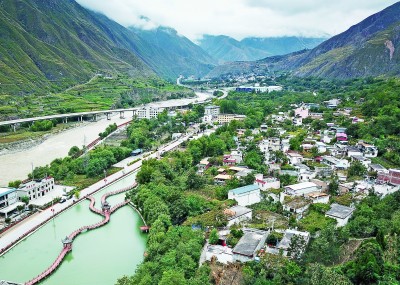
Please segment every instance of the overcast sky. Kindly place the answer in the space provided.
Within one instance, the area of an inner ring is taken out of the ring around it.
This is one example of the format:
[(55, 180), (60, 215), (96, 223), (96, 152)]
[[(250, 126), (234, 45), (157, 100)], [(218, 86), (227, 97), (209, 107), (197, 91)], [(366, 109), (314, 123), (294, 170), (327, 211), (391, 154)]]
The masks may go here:
[(75, 0), (83, 6), (102, 13), (124, 26), (137, 26), (147, 29), (154, 28), (160, 25), (174, 28), (181, 34), (193, 40), (199, 39), (203, 34), (220, 35), (228, 35), (239, 40), (245, 37), (254, 36), (258, 37), (279, 36), (313, 36), (334, 35), (344, 31), (370, 15), (383, 9), (398, 1), (384, 0), (254, 0), (205, 0), (199, 1), (187, 0)]

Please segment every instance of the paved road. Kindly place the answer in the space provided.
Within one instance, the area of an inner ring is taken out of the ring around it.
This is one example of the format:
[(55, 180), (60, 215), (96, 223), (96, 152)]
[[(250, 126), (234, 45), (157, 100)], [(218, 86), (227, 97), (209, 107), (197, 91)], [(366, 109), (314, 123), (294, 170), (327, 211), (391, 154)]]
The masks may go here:
[[(22, 222), (18, 224), (11, 229), (0, 235), (0, 249), (16, 241), (31, 229), (39, 225), (53, 216), (53, 208), (54, 210), (54, 214), (60, 213), (73, 203), (72, 198), (63, 204), (58, 203), (47, 209), (41, 212), (36, 213)], [(85, 189), (81, 191), (81, 199), (82, 201), (84, 196), (89, 195), (96, 191), (100, 188), (107, 184), (108, 185), (116, 181), (128, 173), (133, 172), (133, 173), (141, 167), (143, 159), (154, 158), (159, 158), (160, 154), (170, 151), (174, 149), (194, 135), (192, 132), (179, 139), (159, 148), (158, 152), (155, 152), (135, 163), (129, 166), (127, 166), (122, 170), (115, 173), (109, 176), (104, 180), (101, 180)], [(204, 134), (210, 134), (216, 130), (213, 129)], [(204, 135), (202, 132), (201, 134), (195, 135), (195, 137), (200, 137)]]

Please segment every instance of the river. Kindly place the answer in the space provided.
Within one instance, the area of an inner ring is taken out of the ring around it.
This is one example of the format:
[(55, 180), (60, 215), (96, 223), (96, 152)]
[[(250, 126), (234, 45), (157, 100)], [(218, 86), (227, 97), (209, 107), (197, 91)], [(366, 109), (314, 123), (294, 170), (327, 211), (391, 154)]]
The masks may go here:
[[(133, 275), (137, 266), (142, 262), (146, 244), (146, 235), (141, 233), (139, 228), (142, 224), (140, 217), (130, 206), (125, 206), (114, 213), (111, 217), (111, 221), (106, 225), (98, 229), (81, 234), (74, 240), (72, 253), (68, 254), (59, 268), (41, 284), (50, 285), (110, 285), (115, 284), (116, 280), (124, 275)], [(25, 239), (15, 247), (0, 258), (0, 279), (16, 282), (26, 282), (45, 270), (55, 260), (62, 248), (61, 239), (79, 227), (99, 222), (102, 218), (89, 210), (89, 201), (86, 200), (64, 212), (48, 223), (33, 234)], [(95, 196), (97, 208), (100, 204), (100, 198), (105, 192), (119, 189), (131, 184), (135, 176), (131, 175), (93, 195)], [(107, 198), (113, 206), (124, 199), (125, 193)]]
[[(71, 129), (49, 137), (49, 138), (42, 143), (29, 149), (14, 153), (0, 156), (0, 186), (7, 186), (9, 181), (26, 179), (28, 174), (32, 171), (32, 163), (34, 167), (40, 166), (44, 166), (57, 158), (61, 158), (67, 156), (69, 149), (74, 145), (81, 147), (86, 140), (86, 144), (96, 139), (99, 133), (104, 131), (109, 124), (115, 123), (119, 125), (132, 119), (127, 115), (125, 119), (120, 119), (118, 115), (113, 116), (111, 120), (103, 119), (96, 122), (92, 122), (86, 125)], [(211, 96), (207, 93), (196, 93), (197, 98), (187, 99), (179, 99), (150, 103), (149, 106), (166, 107), (192, 103), (196, 101), (203, 101)]]

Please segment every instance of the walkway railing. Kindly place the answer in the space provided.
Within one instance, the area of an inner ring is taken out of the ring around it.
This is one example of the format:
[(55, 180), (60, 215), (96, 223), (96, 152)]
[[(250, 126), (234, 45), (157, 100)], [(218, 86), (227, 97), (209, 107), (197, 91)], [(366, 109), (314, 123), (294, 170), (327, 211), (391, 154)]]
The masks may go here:
[[(93, 212), (103, 216), (104, 218), (103, 220), (97, 223), (90, 225), (81, 227), (70, 234), (68, 238), (73, 242), (76, 237), (83, 232), (91, 230), (96, 229), (108, 223), (110, 220), (110, 215), (120, 208), (128, 204), (130, 200), (126, 200), (114, 206), (109, 210), (102, 211), (96, 208), (95, 207), (95, 198), (92, 196), (85, 197), (90, 200), (89, 209)], [(66, 255), (72, 250), (72, 244), (71, 244), (64, 247), (56, 259), (50, 267), (36, 277), (29, 281), (24, 284), (27, 285), (32, 285), (38, 283), (50, 275), (56, 270), (63, 260)], [(105, 193), (101, 198), (102, 204), (106, 203), (106, 199), (110, 196), (122, 193), (127, 191), (137, 186), (137, 182), (132, 185), (115, 191)]]

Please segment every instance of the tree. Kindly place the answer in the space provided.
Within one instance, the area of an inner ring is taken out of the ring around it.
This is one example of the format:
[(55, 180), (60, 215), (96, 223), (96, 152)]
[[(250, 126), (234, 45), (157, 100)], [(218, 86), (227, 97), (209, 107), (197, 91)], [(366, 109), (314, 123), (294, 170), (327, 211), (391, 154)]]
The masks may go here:
[(219, 237), (217, 229), (212, 229), (209, 236), (209, 243), (212, 244), (217, 244), (219, 240)]
[(204, 185), (205, 183), (205, 179), (201, 176), (197, 174), (194, 170), (195, 169), (191, 169), (188, 173), (187, 181), (187, 185), (188, 189), (195, 189), (193, 190), (201, 189)]
[(8, 183), (8, 187), (16, 188), (20, 188), (19, 187), (21, 183), (21, 180), (14, 180), (16, 181), (11, 181)]
[(313, 264), (311, 264), (307, 269), (307, 273), (310, 277), (310, 285), (350, 285), (352, 284), (348, 278), (336, 272), (330, 268), (317, 263)]
[(68, 153), (69, 156), (73, 158), (78, 158), (76, 157), (80, 156), (81, 152), (79, 148), (80, 147), (74, 146), (72, 147), (71, 147)]
[(328, 190), (330, 195), (335, 196), (337, 196), (339, 192), (339, 182), (337, 176), (334, 176), (331, 180), (328, 186)]
[(353, 161), (348, 169), (348, 174), (350, 177), (357, 176), (362, 176), (367, 173), (367, 169), (366, 168), (362, 163), (358, 161)]
[(27, 205), (29, 204), (29, 197), (27, 196), (23, 196), (22, 198), (21, 196), (21, 201)]
[(186, 279), (185, 281), (184, 273), (180, 271), (177, 271), (173, 269), (171, 269), (169, 270), (164, 272), (160, 281), (158, 284), (161, 285), (186, 285), (187, 283)]
[(288, 256), (289, 256), (295, 260), (300, 260), (302, 256), (305, 251), (307, 245), (306, 241), (304, 237), (300, 235), (293, 235), (291, 239), (290, 246), (288, 250)]
[(79, 190), (75, 190), (74, 193), (74, 197), (77, 199), (79, 199), (80, 195), (80, 191)]

